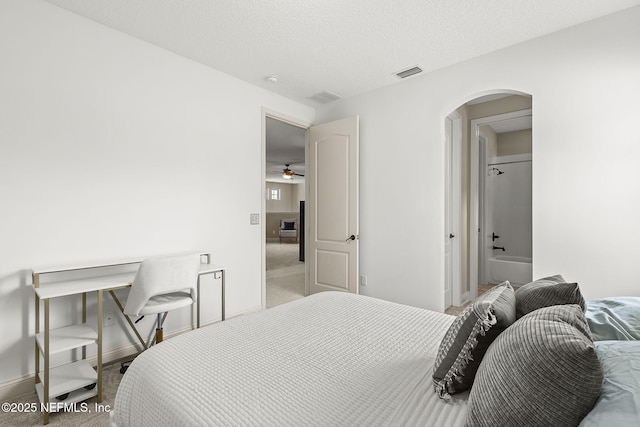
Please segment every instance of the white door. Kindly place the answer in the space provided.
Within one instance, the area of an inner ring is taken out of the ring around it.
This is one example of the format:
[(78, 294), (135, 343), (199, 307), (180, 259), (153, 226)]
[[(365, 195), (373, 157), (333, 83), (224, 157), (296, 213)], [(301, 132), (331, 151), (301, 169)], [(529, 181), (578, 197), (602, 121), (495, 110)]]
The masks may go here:
[(445, 272), (444, 297), (445, 309), (451, 305), (460, 306), (462, 302), (461, 289), (460, 237), (461, 219), (460, 213), (461, 193), (460, 179), (461, 169), (461, 153), (462, 137), (461, 118), (457, 113), (453, 113), (445, 119), (445, 208), (444, 247), (444, 268)]
[(453, 125), (451, 118), (447, 117), (445, 121), (445, 202), (444, 255), (444, 273), (445, 278), (444, 295), (444, 305), (445, 309), (451, 306), (453, 298), (452, 295), (452, 264), (451, 247), (452, 247), (451, 240), (455, 237), (451, 230), (451, 170), (452, 133)]
[(307, 241), (307, 262), (309, 285), (309, 294), (324, 291), (343, 291), (358, 294), (359, 260), (359, 166), (359, 117), (355, 116), (310, 127), (307, 168), (308, 192), (306, 204), (308, 222)]

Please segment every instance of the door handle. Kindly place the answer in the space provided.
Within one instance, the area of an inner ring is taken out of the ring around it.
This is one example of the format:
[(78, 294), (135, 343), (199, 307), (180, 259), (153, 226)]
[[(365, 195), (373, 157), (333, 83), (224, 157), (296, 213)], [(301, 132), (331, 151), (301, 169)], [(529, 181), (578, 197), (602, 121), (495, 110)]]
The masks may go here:
[(347, 242), (351, 240), (354, 241), (352, 240), (356, 240), (356, 239), (355, 235), (353, 235), (349, 236), (346, 240)]
[(452, 239), (456, 236), (454, 234), (450, 233), (449, 236), (450, 239)]

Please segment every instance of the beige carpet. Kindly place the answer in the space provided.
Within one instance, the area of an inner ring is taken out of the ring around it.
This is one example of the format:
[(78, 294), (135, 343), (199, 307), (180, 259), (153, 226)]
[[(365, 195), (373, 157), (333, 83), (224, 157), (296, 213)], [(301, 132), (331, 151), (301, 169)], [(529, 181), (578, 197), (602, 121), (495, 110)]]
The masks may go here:
[(274, 243), (268, 242), (266, 245), (266, 307), (268, 308), (298, 299), (305, 296), (305, 271), (304, 262), (298, 261), (299, 254), (298, 244), (290, 243)]

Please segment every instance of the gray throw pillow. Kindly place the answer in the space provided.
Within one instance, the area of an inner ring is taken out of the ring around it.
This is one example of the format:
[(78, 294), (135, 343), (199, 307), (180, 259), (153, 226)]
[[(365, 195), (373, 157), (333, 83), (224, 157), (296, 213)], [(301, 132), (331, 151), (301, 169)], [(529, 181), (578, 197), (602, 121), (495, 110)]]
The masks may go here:
[(515, 321), (515, 302), (514, 291), (508, 281), (494, 287), (479, 297), (458, 316), (449, 328), (441, 342), (433, 368), (433, 380), (436, 393), (443, 399), (449, 399), (451, 394), (458, 393), (471, 388), (477, 369), (487, 349), (497, 336)]
[(497, 338), (488, 350), (479, 368), (468, 400), (467, 426), (577, 426), (593, 407), (600, 393), (603, 379), (603, 372), (582, 309), (579, 305), (558, 305), (537, 310), (524, 316)]
[(580, 291), (577, 283), (567, 283), (560, 274), (536, 280), (521, 287), (515, 292), (516, 302), (516, 317), (517, 319), (537, 309), (550, 306), (566, 304), (579, 304), (584, 312), (586, 308), (585, 300)]

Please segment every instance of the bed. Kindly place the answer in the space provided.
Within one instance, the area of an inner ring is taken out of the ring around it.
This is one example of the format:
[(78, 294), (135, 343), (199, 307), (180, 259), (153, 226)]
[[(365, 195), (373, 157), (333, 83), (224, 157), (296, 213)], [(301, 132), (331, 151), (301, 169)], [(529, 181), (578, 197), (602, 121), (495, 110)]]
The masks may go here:
[(122, 379), (115, 401), (112, 423), (117, 426), (208, 425), (338, 426), (353, 425), (432, 425), (463, 426), (466, 415), (466, 394), (456, 396), (455, 402), (444, 402), (433, 393), (432, 368), (439, 343), (455, 317), (449, 315), (340, 292), (324, 292), (258, 313), (236, 318), (172, 338), (138, 356)]
[(616, 425), (635, 425), (640, 418), (640, 341), (634, 338), (640, 329), (640, 298), (616, 298), (585, 302), (577, 286), (558, 275), (537, 280), (514, 291), (508, 282), (498, 285), (473, 302), (458, 317), (367, 297), (337, 292), (325, 292), (254, 314), (239, 317), (169, 339), (137, 356), (120, 383), (111, 417), (112, 426), (234, 425), (259, 426), (429, 426), (560, 425), (588, 427)]

